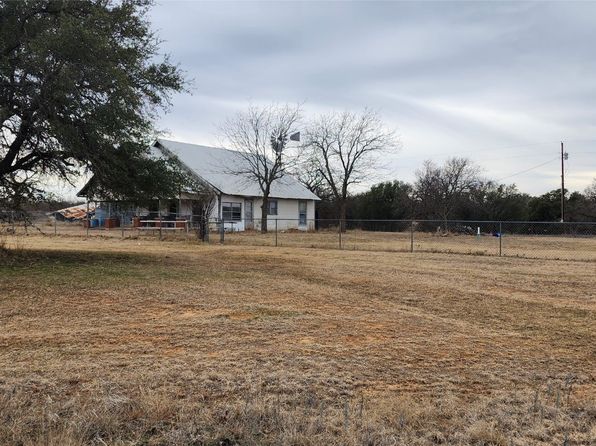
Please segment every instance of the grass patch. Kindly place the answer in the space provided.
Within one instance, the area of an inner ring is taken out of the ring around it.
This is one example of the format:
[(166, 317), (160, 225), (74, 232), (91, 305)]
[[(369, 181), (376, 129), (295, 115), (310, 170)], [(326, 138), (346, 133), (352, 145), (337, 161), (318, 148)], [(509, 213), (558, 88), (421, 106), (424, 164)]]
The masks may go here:
[(594, 383), (596, 300), (593, 274), (579, 262), (550, 262), (480, 256), (392, 253), (233, 246), (229, 247), (108, 240), (80, 241), (66, 247), (62, 238), (40, 238), (17, 253), (11, 252), (0, 265), (0, 424), (0, 444), (15, 445), (125, 445), (319, 445), (420, 445), (443, 444), (463, 445), (588, 444), (596, 432), (596, 387)]

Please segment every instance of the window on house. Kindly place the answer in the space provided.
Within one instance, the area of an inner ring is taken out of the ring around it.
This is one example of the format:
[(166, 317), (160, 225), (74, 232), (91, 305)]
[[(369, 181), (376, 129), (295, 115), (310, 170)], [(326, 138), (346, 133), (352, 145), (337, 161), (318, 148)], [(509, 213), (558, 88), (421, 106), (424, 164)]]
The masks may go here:
[(299, 214), (299, 225), (303, 226), (307, 224), (307, 202), (305, 201), (300, 201), (298, 202)]
[(270, 199), (268, 202), (268, 212), (267, 210), (268, 215), (278, 215), (278, 201), (276, 200)]
[(241, 221), (241, 203), (233, 202), (222, 202), (222, 216), (224, 221)]

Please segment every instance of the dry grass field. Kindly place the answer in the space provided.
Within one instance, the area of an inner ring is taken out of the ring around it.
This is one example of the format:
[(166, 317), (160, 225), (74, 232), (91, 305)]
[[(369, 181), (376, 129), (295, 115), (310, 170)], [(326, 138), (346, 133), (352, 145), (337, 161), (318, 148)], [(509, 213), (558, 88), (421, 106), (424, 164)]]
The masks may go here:
[(462, 255), (259, 247), (234, 244), (223, 246), (137, 239), (30, 236), (3, 240), (9, 248), (0, 252), (0, 444), (15, 445), (426, 445), (590, 445), (596, 442), (596, 262), (554, 261)]

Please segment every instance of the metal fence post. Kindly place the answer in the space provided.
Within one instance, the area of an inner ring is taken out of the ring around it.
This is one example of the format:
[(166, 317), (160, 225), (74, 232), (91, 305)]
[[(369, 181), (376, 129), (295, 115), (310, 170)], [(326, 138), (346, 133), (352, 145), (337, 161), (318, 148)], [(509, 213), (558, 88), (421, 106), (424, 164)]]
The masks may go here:
[(224, 221), (222, 218), (220, 221), (220, 243), (223, 244), (224, 244), (224, 236), (225, 232)]
[(413, 253), (414, 251), (414, 222), (412, 219), (410, 227), (410, 252)]
[(122, 215), (121, 215), (120, 219), (121, 233), (121, 238), (124, 239), (124, 219)]
[(339, 232), (338, 230), (339, 238), (339, 248), (341, 251), (342, 247), (342, 220), (339, 220), (339, 224), (338, 226)]
[(278, 220), (276, 217), (275, 222), (275, 247), (279, 246), (278, 245)]
[(56, 237), (57, 233), (57, 223), (56, 212), (54, 215), (54, 234)]
[(502, 239), (503, 235), (502, 228), (502, 222), (499, 222), (499, 257), (503, 256), (502, 255)]

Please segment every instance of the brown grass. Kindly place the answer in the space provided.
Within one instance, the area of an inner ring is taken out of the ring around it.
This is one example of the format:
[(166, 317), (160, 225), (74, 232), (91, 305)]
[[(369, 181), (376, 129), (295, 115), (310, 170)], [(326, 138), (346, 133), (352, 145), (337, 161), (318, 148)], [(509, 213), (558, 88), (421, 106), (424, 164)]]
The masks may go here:
[(211, 246), (189, 243), (34, 236), (17, 243), (9, 238), (6, 245), (19, 247), (0, 256), (0, 444), (49, 445), (110, 444), (189, 444), (412, 445), (443, 444), (508, 445), (592, 444), (596, 436), (596, 269), (594, 263), (468, 256), (233, 246)]

